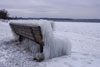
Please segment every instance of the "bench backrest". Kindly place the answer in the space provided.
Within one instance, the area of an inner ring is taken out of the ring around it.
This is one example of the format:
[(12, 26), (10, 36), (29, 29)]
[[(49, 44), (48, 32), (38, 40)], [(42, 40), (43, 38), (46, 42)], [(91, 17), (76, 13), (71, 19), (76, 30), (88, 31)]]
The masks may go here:
[(34, 41), (37, 43), (41, 45), (43, 45), (43, 41), (42, 34), (40, 26), (32, 26), (34, 27), (30, 26), (27, 26), (21, 25), (10, 23), (10, 25), (13, 30), (16, 34), (24, 37)]

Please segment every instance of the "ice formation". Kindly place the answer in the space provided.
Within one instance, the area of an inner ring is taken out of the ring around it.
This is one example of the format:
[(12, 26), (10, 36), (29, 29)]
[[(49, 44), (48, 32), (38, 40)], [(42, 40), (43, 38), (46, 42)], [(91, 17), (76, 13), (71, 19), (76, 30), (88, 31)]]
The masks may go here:
[[(71, 53), (70, 50), (71, 52), (71, 46), (70, 42), (66, 39), (67, 40), (63, 39), (63, 37), (61, 35), (56, 32), (54, 32), (54, 23), (50, 21), (43, 20), (39, 20), (27, 21), (22, 21), (20, 20), (18, 21), (14, 22), (16, 21), (10, 23), (21, 24), (19, 25), (23, 24), (22, 25), (32, 26), (36, 25), (34, 26), (40, 26), (41, 28), (43, 39), (44, 44), (43, 51), (44, 58), (47, 59), (55, 57), (58, 57), (63, 55), (67, 55)], [(36, 45), (38, 44), (30, 40), (26, 39), (25, 39), (21, 44), (25, 46), (23, 47), (29, 48), (33, 54), (33, 56), (40, 56), (39, 53), (39, 47), (40, 49), (39, 45)], [(16, 39), (19, 37), (13, 32)]]

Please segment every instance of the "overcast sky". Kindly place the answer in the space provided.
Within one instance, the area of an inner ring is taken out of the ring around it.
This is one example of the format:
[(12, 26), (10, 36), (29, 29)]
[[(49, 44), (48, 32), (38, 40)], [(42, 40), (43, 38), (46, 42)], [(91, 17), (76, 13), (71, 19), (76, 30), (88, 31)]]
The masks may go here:
[(8, 10), (8, 11), (10, 15), (11, 16), (26, 17), (52, 17), (56, 18), (54, 17), (63, 18), (91, 18), (100, 19), (100, 0), (0, 0), (0, 9), (4, 9)]

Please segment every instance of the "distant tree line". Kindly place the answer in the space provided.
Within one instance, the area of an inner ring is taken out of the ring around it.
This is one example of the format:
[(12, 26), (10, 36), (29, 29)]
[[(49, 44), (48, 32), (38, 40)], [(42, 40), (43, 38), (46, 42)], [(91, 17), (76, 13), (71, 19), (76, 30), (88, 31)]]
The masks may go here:
[(1, 9), (0, 12), (0, 19), (6, 19), (10, 20), (11, 19), (24, 19), (21, 17), (10, 17), (8, 11), (4, 9)]
[(1, 9), (0, 12), (0, 19), (14, 20), (21, 20), (19, 19), (24, 20), (38, 20), (42, 19), (45, 20), (58, 21), (62, 21), (75, 22), (100, 22), (100, 19), (79, 19), (65, 18), (35, 18), (27, 17), (29, 18), (20, 17), (14, 16), (16, 17), (10, 17), (8, 11), (4, 9)]
[(5, 9), (1, 9), (0, 12), (0, 19), (9, 19), (9, 15), (7, 11)]
[(38, 20), (42, 19), (47, 20), (55, 20), (53, 21), (60, 20), (72, 20), (69, 18), (32, 18), (30, 17), (26, 18), (20, 17), (14, 16), (16, 17), (10, 17), (7, 10), (3, 9), (1, 9), (0, 12), (0, 19), (10, 19), (8, 20), (13, 19), (17, 20), (18, 19), (28, 20), (32, 19), (31, 20), (33, 19)]
[(0, 12), (0, 19), (4, 19), (13, 20), (11, 19), (15, 20), (19, 19), (18, 20), (20, 19), (23, 20), (21, 19), (26, 20), (34, 20), (32, 19), (39, 20), (41, 19), (46, 20), (51, 20), (55, 21), (66, 20), (64, 21), (69, 20), (73, 20), (69, 18), (32, 18), (30, 17), (26, 18), (20, 17), (14, 16), (16, 17), (10, 17), (8, 11), (4, 9), (1, 9)]

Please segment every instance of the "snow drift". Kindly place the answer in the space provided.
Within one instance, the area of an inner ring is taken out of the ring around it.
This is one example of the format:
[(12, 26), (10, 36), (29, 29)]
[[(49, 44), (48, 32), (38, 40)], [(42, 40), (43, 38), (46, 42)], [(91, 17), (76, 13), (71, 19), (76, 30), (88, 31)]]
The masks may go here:
[[(47, 59), (61, 56), (70, 54), (71, 52), (70, 53), (71, 49), (71, 45), (70, 41), (66, 38), (67, 39), (63, 39), (63, 37), (61, 35), (54, 31), (54, 23), (50, 21), (42, 20), (37, 20), (29, 21), (25, 21), (17, 20), (19, 21), (10, 22), (12, 23), (21, 25), (32, 26), (40, 26), (41, 28), (43, 39), (44, 45), (43, 50), (43, 54), (41, 55), (44, 55), (44, 58)], [(30, 40), (26, 39), (21, 43), (24, 47), (25, 47), (31, 50), (31, 51), (34, 57), (35, 56), (39, 57), (40, 56), (39, 53), (39, 47), (40, 49), (39, 45), (36, 45), (38, 44)], [(18, 35), (13, 32), (13, 30), (11, 31), (14, 33), (15, 39), (18, 39)]]

